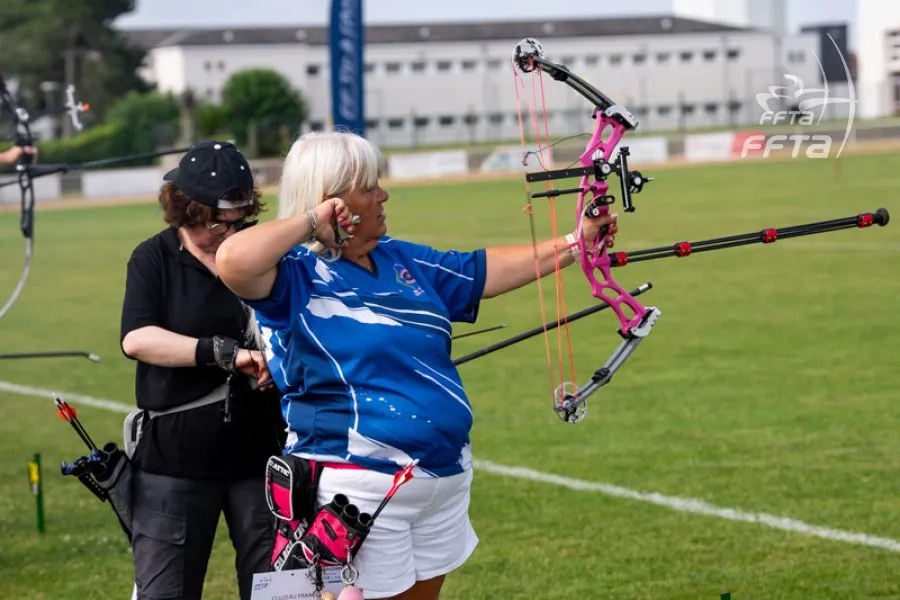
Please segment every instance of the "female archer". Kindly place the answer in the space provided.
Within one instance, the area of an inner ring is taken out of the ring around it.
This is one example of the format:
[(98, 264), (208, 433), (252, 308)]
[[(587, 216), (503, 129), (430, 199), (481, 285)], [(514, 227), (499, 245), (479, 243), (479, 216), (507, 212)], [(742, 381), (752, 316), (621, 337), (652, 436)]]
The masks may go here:
[[(390, 195), (378, 183), (378, 152), (364, 137), (334, 131), (307, 134), (296, 140), (285, 160), (280, 187), (278, 219), (233, 234), (218, 249), (216, 261), (220, 278), (255, 310), (262, 331), (269, 370), (283, 395), (281, 407), (289, 429), (285, 452), (326, 463), (318, 486), (318, 505), (327, 504), (337, 492), (343, 494), (362, 511), (371, 513), (391, 486), (393, 475), (416, 458), (415, 476), (381, 513), (354, 561), (367, 598), (438, 599), (445, 575), (465, 563), (478, 542), (467, 513), (472, 479), (470, 441), (472, 410), (450, 355), (451, 322), (475, 322), (481, 300), (501, 295), (536, 281), (535, 249), (531, 244), (462, 251), (444, 251), (387, 236), (385, 205)], [(535, 246), (541, 278), (576, 261), (570, 236), (546, 240)], [(615, 234), (615, 214), (582, 220), (584, 239), (593, 240), (605, 224)]]

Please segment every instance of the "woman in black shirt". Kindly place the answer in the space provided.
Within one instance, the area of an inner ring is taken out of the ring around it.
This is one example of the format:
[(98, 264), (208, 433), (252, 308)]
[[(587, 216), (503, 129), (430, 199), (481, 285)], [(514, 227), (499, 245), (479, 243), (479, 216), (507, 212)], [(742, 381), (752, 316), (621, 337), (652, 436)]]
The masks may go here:
[(144, 410), (140, 440), (133, 453), (133, 550), (137, 598), (199, 600), (220, 515), (224, 513), (236, 555), (235, 562), (241, 599), (249, 600), (253, 573), (268, 571), (273, 544), (273, 522), (264, 495), (265, 461), (283, 448), (285, 427), (280, 412), (280, 393), (274, 388), (263, 357), (254, 342), (252, 312), (218, 279), (214, 253), (223, 240), (247, 225), (261, 211), (260, 192), (255, 188), (249, 165), (233, 144), (209, 141), (196, 144), (182, 159), (178, 168), (167, 174), (159, 198), (168, 227), (135, 247), (128, 263), (121, 327), (121, 347), (126, 356), (137, 361), (135, 387), (137, 407)]

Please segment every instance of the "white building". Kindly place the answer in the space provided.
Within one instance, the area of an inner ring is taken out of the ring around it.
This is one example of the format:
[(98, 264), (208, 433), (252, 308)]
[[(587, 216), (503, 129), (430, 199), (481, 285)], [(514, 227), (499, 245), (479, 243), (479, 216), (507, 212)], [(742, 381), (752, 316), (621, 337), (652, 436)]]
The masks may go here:
[(860, 113), (863, 118), (872, 118), (897, 114), (900, 110), (900, 3), (877, 0), (857, 0), (857, 53), (859, 72)]
[[(774, 32), (676, 17), (662, 16), (612, 19), (370, 26), (366, 27), (365, 80), (368, 136), (380, 145), (397, 146), (490, 140), (517, 140), (516, 89), (509, 61), (516, 42), (528, 36), (540, 39), (549, 59), (565, 64), (609, 96), (630, 108), (641, 119), (640, 132), (759, 124), (762, 111), (755, 96), (774, 85), (786, 85), (785, 71), (799, 76), (809, 85), (820, 77), (814, 57), (820, 42), (815, 32), (786, 36), (780, 45)], [(200, 97), (216, 102), (229, 75), (251, 66), (277, 69), (311, 101), (310, 127), (322, 127), (328, 120), (330, 105), (327, 28), (314, 27), (297, 28), (184, 30), (180, 31), (126, 31), (127, 35), (150, 49), (145, 75), (163, 91), (181, 92), (190, 87)], [(591, 129), (590, 106), (569, 88), (546, 78), (544, 84), (550, 131), (555, 138)]]
[(752, 28), (768, 30), (781, 35), (788, 34), (786, 0), (672, 0), (674, 16), (683, 17), (746, 28)]

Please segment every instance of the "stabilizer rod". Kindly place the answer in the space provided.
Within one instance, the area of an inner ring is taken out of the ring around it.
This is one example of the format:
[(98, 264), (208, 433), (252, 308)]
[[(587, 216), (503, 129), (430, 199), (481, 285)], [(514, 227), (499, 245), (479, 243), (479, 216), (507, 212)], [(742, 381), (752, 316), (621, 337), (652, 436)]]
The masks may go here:
[(620, 267), (630, 263), (669, 257), (685, 257), (694, 253), (729, 248), (758, 243), (769, 244), (778, 240), (854, 228), (867, 228), (873, 225), (886, 226), (889, 221), (889, 212), (884, 208), (880, 208), (873, 213), (860, 213), (854, 216), (780, 228), (771, 228), (748, 233), (691, 242), (678, 242), (672, 245), (628, 252), (610, 253), (611, 266)]

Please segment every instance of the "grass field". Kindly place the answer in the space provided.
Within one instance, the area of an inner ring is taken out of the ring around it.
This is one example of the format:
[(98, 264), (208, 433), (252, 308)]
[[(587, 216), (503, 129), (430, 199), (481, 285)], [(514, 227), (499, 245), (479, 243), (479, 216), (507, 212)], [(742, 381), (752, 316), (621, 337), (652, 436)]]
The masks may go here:
[[(474, 450), (478, 463), (471, 513), (482, 542), (472, 560), (448, 579), (444, 599), (715, 599), (728, 590), (734, 600), (900, 598), (900, 541), (882, 548), (684, 510), (684, 499), (698, 499), (719, 507), (794, 519), (816, 526), (900, 540), (900, 402), (900, 322), (895, 309), (900, 287), (900, 224), (882, 228), (846, 231), (675, 259), (633, 264), (614, 273), (629, 288), (651, 280), (655, 287), (640, 299), (664, 311), (653, 333), (609, 386), (591, 400), (588, 420), (574, 427), (563, 424), (551, 410), (542, 338), (536, 338), (460, 367), (475, 409)], [(40, 212), (32, 277), (18, 304), (0, 323), (0, 353), (84, 347), (103, 356), (99, 365), (77, 359), (0, 361), (0, 381), (132, 403), (132, 364), (118, 352), (118, 329), (125, 261), (136, 243), (162, 228), (155, 205)], [(127, 544), (110, 512), (74, 480), (59, 475), (58, 463), (83, 454), (81, 443), (45, 398), (0, 391), (0, 599), (126, 599), (132, 586)], [(758, 162), (644, 171), (658, 177), (637, 199), (638, 211), (621, 217), (617, 248), (623, 250), (850, 215), (884, 206), (899, 218), (900, 155), (843, 156), (839, 178), (833, 161)], [(530, 242), (520, 181), (396, 188), (388, 205), (390, 234), (446, 248)], [(457, 341), (456, 356), (540, 323), (534, 286), (483, 304), (478, 324), (458, 332), (506, 322), (506, 330)], [(571, 325), (578, 376), (587, 378), (617, 345), (614, 316), (605, 312)], [(22, 246), (14, 213), (0, 215), (0, 295), (4, 300), (20, 274)], [(209, 570), (206, 599), (235, 598), (232, 551), (222, 528)], [(657, 504), (566, 480), (514, 477), (491, 465), (523, 467), (584, 482), (605, 483), (670, 498)], [(95, 440), (121, 439), (122, 414), (73, 403)], [(36, 534), (34, 500), (27, 485), (26, 463), (36, 451), (43, 456), (47, 533)], [(574, 269), (565, 275), (569, 310), (592, 304), (582, 277)], [(546, 234), (546, 212), (537, 213)]]

